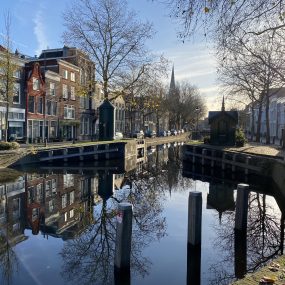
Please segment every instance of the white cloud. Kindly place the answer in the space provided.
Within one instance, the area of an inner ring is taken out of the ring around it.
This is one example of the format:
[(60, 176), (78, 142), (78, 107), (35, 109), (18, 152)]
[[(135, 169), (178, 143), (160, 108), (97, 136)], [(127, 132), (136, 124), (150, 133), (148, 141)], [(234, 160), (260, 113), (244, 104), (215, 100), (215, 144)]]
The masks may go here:
[(44, 48), (45, 49), (48, 45), (49, 47), (48, 41), (46, 37), (46, 33), (43, 21), (43, 11), (41, 7), (36, 13), (34, 20), (33, 18), (34, 25), (35, 23), (34, 29), (34, 33), (36, 37), (38, 45), (36, 51), (35, 51), (38, 56)]

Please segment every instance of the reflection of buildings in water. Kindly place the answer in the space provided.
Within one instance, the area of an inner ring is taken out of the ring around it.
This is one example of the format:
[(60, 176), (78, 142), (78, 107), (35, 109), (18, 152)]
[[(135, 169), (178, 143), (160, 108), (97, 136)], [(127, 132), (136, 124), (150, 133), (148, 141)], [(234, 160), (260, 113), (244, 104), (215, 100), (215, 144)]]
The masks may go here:
[(24, 202), (25, 196), (25, 180), (24, 176), (20, 176), (15, 182), (12, 182), (0, 184), (0, 234), (3, 238), (1, 239), (3, 243), (9, 242), (10, 246), (18, 243), (28, 238), (24, 235), (25, 223), (24, 216), (25, 206)]
[(234, 193), (234, 186), (231, 186), (226, 184), (211, 182), (209, 184), (209, 192), (207, 196), (207, 209), (215, 209), (218, 211), (219, 215), (219, 219), (221, 222), (222, 214), (222, 213), (227, 211), (231, 211), (231, 212), (235, 210)]
[(94, 199), (91, 190), (94, 190), (94, 179), (82, 175), (66, 173), (67, 174), (27, 174), (27, 227), (31, 229), (34, 234), (38, 234), (40, 229), (44, 234), (67, 238), (72, 237), (81, 231), (83, 221), (86, 222), (86, 217), (92, 218), (91, 211)]

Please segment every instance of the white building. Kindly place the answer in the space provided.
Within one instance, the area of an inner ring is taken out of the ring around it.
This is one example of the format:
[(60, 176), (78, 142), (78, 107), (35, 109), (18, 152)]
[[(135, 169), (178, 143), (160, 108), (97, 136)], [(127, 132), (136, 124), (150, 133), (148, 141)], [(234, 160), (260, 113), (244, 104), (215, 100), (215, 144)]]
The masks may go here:
[[(273, 140), (280, 140), (282, 137), (282, 133), (285, 129), (285, 88), (278, 89), (272, 89), (271, 94), (269, 100), (269, 111), (270, 133), (270, 141), (273, 142)], [(260, 132), (262, 137), (266, 137), (266, 115), (265, 104), (264, 102), (262, 109), (261, 124), (261, 128)], [(254, 109), (254, 135), (256, 135), (258, 118), (259, 111), (257, 103)], [(248, 113), (248, 118), (249, 124), (247, 124), (247, 131), (250, 132), (252, 127), (252, 113), (251, 107)]]

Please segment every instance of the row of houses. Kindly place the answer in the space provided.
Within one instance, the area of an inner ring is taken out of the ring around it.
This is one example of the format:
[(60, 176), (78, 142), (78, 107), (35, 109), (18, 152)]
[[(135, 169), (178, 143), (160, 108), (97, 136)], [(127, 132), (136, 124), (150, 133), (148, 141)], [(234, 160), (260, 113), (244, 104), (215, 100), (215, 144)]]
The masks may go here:
[[(283, 139), (285, 127), (285, 88), (280, 88), (276, 89), (271, 89), (269, 97), (269, 108), (268, 112), (269, 116), (270, 142), (273, 143), (281, 143)], [(250, 138), (252, 134), (255, 138), (257, 132), (258, 122), (259, 113), (261, 112), (261, 127), (260, 125), (261, 138), (263, 141), (267, 131), (266, 124), (266, 107), (265, 102), (262, 106), (260, 111), (258, 104), (254, 104), (254, 108), (250, 104), (245, 110), (245, 130)], [(251, 133), (253, 129), (253, 134)]]
[[(7, 101), (0, 97), (0, 139), (4, 138), (6, 127), (8, 130), (8, 138), (22, 139), (31, 142), (35, 142), (42, 141), (46, 139), (50, 141), (61, 140), (88, 140), (93, 139), (96, 135), (98, 127), (98, 108), (104, 99), (101, 83), (95, 81), (95, 63), (85, 54), (77, 48), (64, 46), (63, 48), (43, 50), (39, 57), (31, 57), (23, 55), (17, 51), (10, 56), (17, 67), (13, 75), (14, 79), (14, 94), (8, 108), (8, 126), (5, 125), (6, 122), (5, 117), (7, 109)], [(118, 97), (113, 103), (116, 108), (116, 131), (124, 132), (125, 126), (125, 104), (123, 98)], [(0, 59), (4, 58), (6, 50), (0, 46)]]
[[(108, 173), (108, 182), (104, 183), (105, 173), (101, 173), (93, 176), (80, 174), (63, 173), (48, 173), (44, 174), (36, 173), (29, 173), (21, 175), (15, 182), (0, 183), (0, 237), (7, 239), (12, 246), (28, 238), (24, 234), (24, 229), (29, 229), (34, 235), (38, 235), (42, 231), (43, 235), (59, 237), (63, 239), (73, 238), (82, 232), (93, 220), (93, 206), (105, 199), (105, 192), (112, 194), (115, 189), (119, 189), (124, 181), (124, 174), (112, 174)], [(0, 251), (2, 245), (0, 243)]]

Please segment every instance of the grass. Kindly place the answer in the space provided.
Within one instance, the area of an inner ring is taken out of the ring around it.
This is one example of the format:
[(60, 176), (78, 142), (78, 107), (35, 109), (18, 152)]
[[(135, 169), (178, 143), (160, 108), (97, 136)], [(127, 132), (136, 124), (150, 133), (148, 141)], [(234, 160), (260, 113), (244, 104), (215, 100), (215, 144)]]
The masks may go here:
[(280, 266), (279, 271), (275, 272), (270, 271), (269, 267), (270, 265), (269, 264), (262, 268), (256, 272), (251, 274), (247, 274), (244, 278), (233, 283), (230, 285), (255, 285), (259, 284), (259, 281), (265, 276), (273, 277), (277, 279), (274, 283), (270, 283), (276, 285), (281, 285), (285, 284), (285, 272), (283, 271), (285, 268), (285, 257), (284, 255), (274, 260), (274, 262), (275, 262), (281, 265)]
[(12, 182), (16, 181), (18, 177), (22, 175), (21, 172), (12, 169), (6, 168), (2, 169), (0, 169), (0, 183), (5, 183)]

